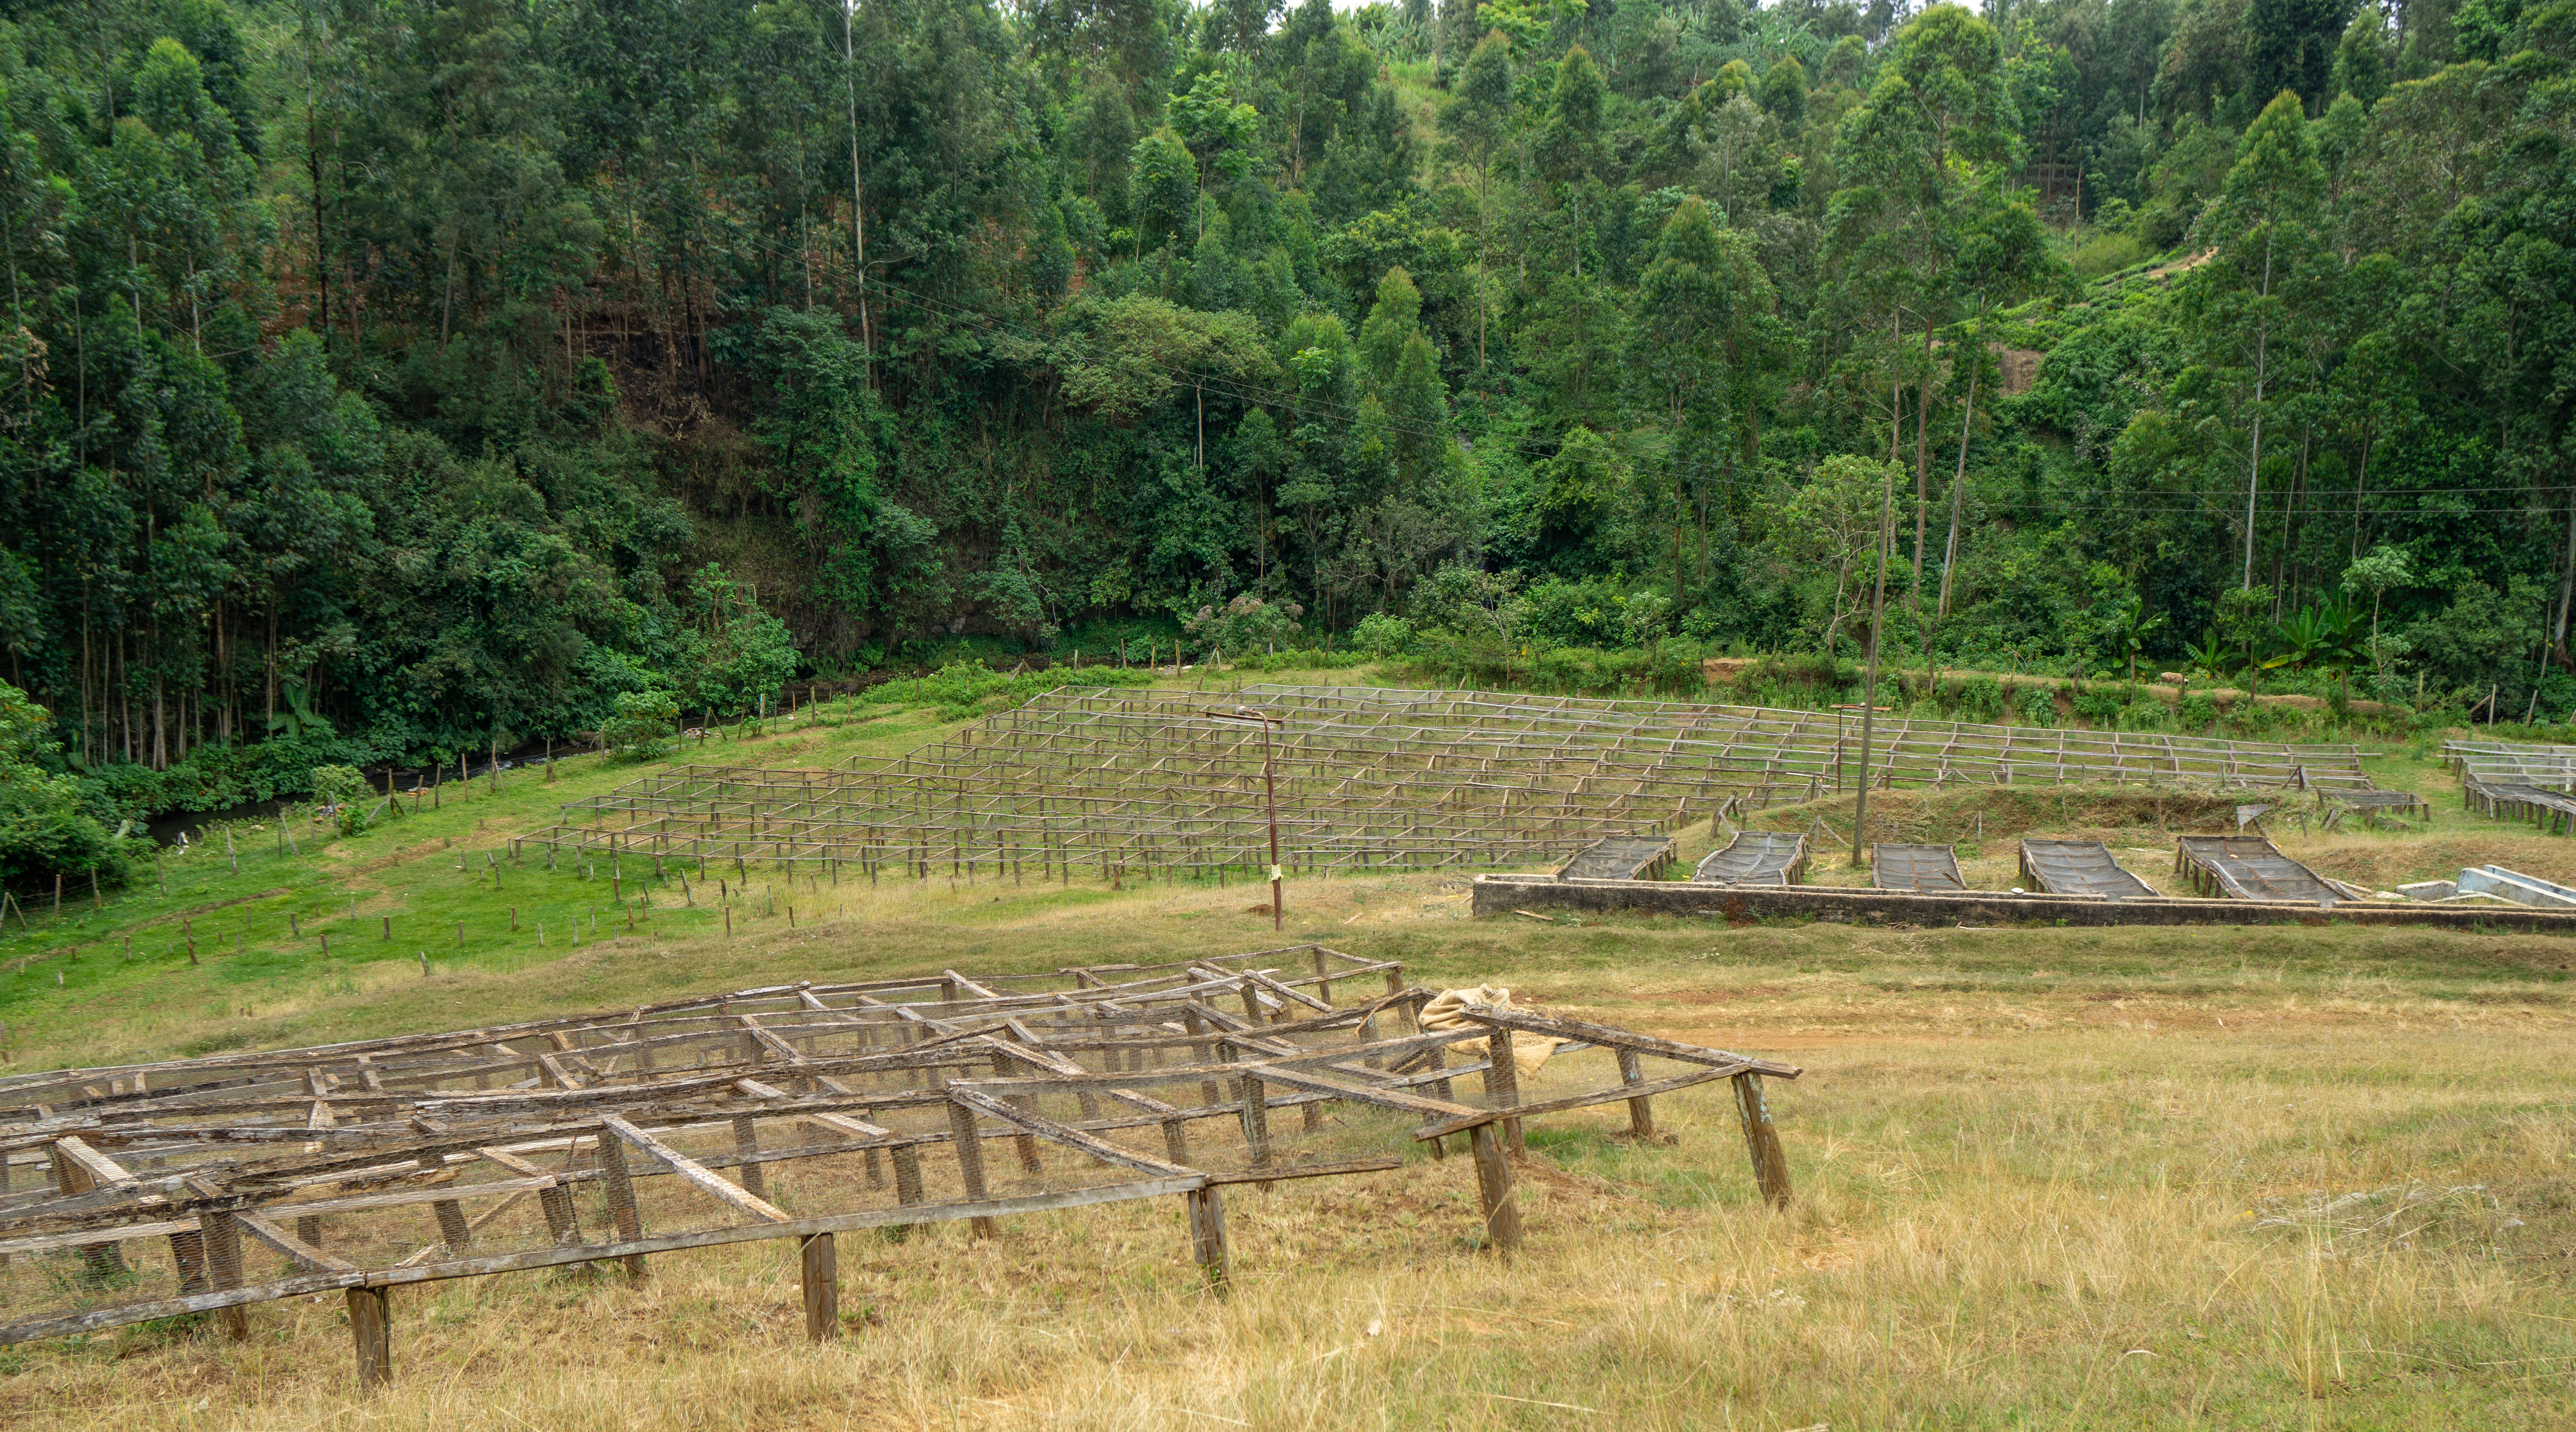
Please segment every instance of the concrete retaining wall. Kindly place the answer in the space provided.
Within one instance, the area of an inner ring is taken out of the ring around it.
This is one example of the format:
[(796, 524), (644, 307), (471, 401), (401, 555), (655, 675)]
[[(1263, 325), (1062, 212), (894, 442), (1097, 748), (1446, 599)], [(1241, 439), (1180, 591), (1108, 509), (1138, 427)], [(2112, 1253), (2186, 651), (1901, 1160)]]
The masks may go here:
[(1478, 917), (1506, 915), (1515, 910), (1698, 915), (1736, 920), (1793, 917), (1849, 922), (1930, 925), (2325, 925), (2333, 922), (2511, 932), (2576, 934), (2576, 911), (2548, 911), (2516, 906), (2443, 907), (2345, 901), (2326, 907), (2212, 899), (2160, 897), (2119, 900), (2002, 892), (1930, 894), (1819, 886), (1737, 887), (1662, 881), (1557, 880), (1543, 875), (1485, 874), (1473, 879), (1471, 910)]

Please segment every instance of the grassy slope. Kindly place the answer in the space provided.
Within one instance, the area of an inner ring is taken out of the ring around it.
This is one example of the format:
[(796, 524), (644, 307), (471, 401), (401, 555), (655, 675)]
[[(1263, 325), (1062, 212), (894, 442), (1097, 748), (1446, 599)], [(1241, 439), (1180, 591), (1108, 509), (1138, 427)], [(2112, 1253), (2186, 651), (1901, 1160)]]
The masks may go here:
[[(1473, 1254), (1472, 1183), (1459, 1161), (1231, 1197), (1241, 1292), (1218, 1305), (1192, 1287), (1174, 1209), (1135, 1206), (1016, 1221), (991, 1245), (948, 1228), (909, 1248), (856, 1240), (841, 1254), (850, 1337), (818, 1354), (800, 1343), (792, 1253), (759, 1248), (663, 1258), (647, 1286), (523, 1276), (396, 1295), (401, 1391), (369, 1408), (347, 1401), (347, 1338), (332, 1302), (263, 1308), (244, 1349), (157, 1327), (0, 1354), (0, 1416), (192, 1427), (1415, 1426), (1879, 1427), (1884, 1426), (2533, 1427), (2561, 1425), (2576, 1349), (2576, 1177), (2566, 1084), (2571, 941), (2400, 930), (1986, 930), (1465, 921), (1462, 879), (1426, 876), (1294, 883), (1290, 935), (1404, 960), (1422, 983), (1504, 982), (1550, 1008), (1798, 1060), (1809, 1076), (1773, 1091), (1800, 1196), (1785, 1218), (1756, 1206), (1728, 1109), (1703, 1089), (1658, 1101), (1664, 1148), (1623, 1139), (1615, 1107), (1536, 1126), (1522, 1183), (1532, 1245), (1513, 1265)], [(656, 902), (650, 940), (546, 954), (506, 942), (500, 904), (566, 911), (599, 888), (528, 868), (494, 893), (458, 876), (440, 837), (485, 845), (626, 774), (589, 771), (518, 788), (239, 879), (326, 912), (355, 890), (431, 930), (461, 914), (473, 939), (422, 981), (409, 939), (339, 972), (291, 941), (203, 966), (90, 952), (58, 995), (40, 961), (7, 985), (24, 1058), (98, 1058), (210, 1039), (310, 1039), (624, 1002), (666, 991), (938, 966), (1001, 968), (1259, 946), (1272, 938), (1245, 889), (932, 886), (846, 892), (832, 923), (737, 922)], [(2508, 847), (2529, 867), (2564, 846), (2468, 819), (2442, 799), (2432, 835), (2324, 837), (2305, 853), (2377, 872)], [(905, 747), (932, 729), (922, 714), (762, 743), (781, 762)], [(230, 896), (218, 868), (173, 880), (171, 909)], [(98, 917), (91, 938), (164, 909), (147, 897)], [(2445, 789), (2440, 772), (2409, 760), (2379, 773)]]

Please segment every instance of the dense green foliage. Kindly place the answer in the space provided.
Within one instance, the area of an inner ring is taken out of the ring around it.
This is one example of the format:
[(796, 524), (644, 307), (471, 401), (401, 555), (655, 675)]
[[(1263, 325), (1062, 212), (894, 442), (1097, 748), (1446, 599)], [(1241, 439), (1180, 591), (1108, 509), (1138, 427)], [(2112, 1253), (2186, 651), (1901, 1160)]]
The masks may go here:
[(1140, 637), (1241, 657), (1353, 641), (1456, 679), (1688, 689), (1702, 650), (1860, 652), (1883, 592), (1885, 649), (1906, 661), (2151, 673), (2168, 665), (2441, 703), (2496, 690), (2499, 714), (2576, 706), (2566, 653), (2576, 482), (2569, 474), (2576, 4), (2033, 0), (1989, 12), (1801, 0), (1413, 0), (1336, 15), (1329, 4), (933, 0), (636, 5), (624, 0), (100, 0), (10, 6), (0, 39), (0, 242), (11, 318), (0, 338), (0, 634), (8, 678), (57, 715), (26, 768), (81, 771), (90, 811), (109, 819), (309, 788), (313, 769), (456, 753), (754, 711), (793, 678)]

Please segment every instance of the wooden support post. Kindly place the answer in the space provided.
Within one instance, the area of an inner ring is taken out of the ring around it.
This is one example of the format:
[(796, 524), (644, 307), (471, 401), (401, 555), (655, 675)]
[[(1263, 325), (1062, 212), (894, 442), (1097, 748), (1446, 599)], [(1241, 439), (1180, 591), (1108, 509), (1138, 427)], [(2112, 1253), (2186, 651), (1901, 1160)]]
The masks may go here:
[(388, 1287), (353, 1287), (346, 1290), (346, 1305), (355, 1349), (358, 1388), (362, 1394), (373, 1393), (391, 1385), (392, 1375)]
[(1761, 1074), (1749, 1073), (1732, 1076), (1736, 1101), (1757, 1183), (1764, 1199), (1776, 1208), (1786, 1209), (1791, 1193), (1784, 1152), (1765, 1102)]
[[(1488, 1067), (1483, 1080), (1489, 1103), (1497, 1109), (1516, 1106), (1519, 1102), (1517, 1083), (1517, 1068), (1512, 1049), (1512, 1031), (1498, 1028), (1488, 1038)], [(1503, 1136), (1509, 1152), (1517, 1156), (1525, 1151), (1521, 1122), (1517, 1117), (1503, 1120)]]
[[(642, 1226), (621, 1142), (614, 1134), (603, 1131), (598, 1137), (598, 1152), (616, 1236), (620, 1241), (633, 1241), (642, 1238)], [(634, 1254), (622, 1260), (629, 1275), (638, 1282), (648, 1276), (644, 1255)]]
[[(49, 1150), (57, 1191), (68, 1196), (90, 1192), (98, 1188), (98, 1169), (105, 1169), (111, 1178), (121, 1175), (116, 1166), (97, 1155), (87, 1144), (76, 1137), (62, 1140)], [(94, 1286), (112, 1285), (123, 1280), (127, 1272), (117, 1241), (81, 1245), (82, 1281)]]
[[(201, 1233), (205, 1242), (207, 1268), (212, 1286), (216, 1291), (229, 1291), (243, 1285), (238, 1224), (230, 1212), (209, 1211), (200, 1215)], [(246, 1307), (237, 1305), (217, 1311), (216, 1316), (227, 1341), (244, 1341), (249, 1333)]]
[(1476, 1168), (1481, 1202), (1489, 1245), (1507, 1254), (1521, 1247), (1522, 1229), (1516, 1198), (1513, 1171), (1494, 1122), (1475, 1124), (1469, 1131), (1471, 1151)]
[(434, 1202), (433, 1209), (441, 1235), (441, 1241), (450, 1253), (461, 1255), (472, 1245), (472, 1231), (459, 1201), (450, 1199)]
[(1237, 1079), (1237, 1088), (1242, 1100), (1241, 1120), (1245, 1138), (1250, 1151), (1250, 1164), (1256, 1168), (1266, 1168), (1272, 1160), (1267, 1122), (1267, 1100), (1262, 1081), (1256, 1076), (1246, 1074)]
[[(1222, 1102), (1224, 1097), (1218, 1084), (1212, 1080), (1202, 1080), (1200, 1092), (1202, 1105), (1214, 1105)], [(1184, 1009), (1183, 1017), (1186, 1030), (1194, 1039), (1205, 1032), (1205, 1021), (1195, 1009)], [(1210, 1044), (1196, 1041), (1190, 1046), (1193, 1063), (1204, 1065), (1215, 1061)]]
[(1328, 970), (1328, 955), (1320, 946), (1313, 951), (1313, 964), (1317, 981), (1317, 998), (1328, 1006), (1332, 1003), (1331, 986)]
[[(1627, 1100), (1631, 1121), (1631, 1132), (1636, 1138), (1651, 1142), (1656, 1138), (1651, 1107), (1651, 1097), (1638, 1097)], [(1640, 1059), (1635, 1051), (1623, 1048), (1616, 1052), (1623, 1083), (1634, 1086), (1644, 1082)]]
[(800, 1263), (807, 1336), (811, 1342), (821, 1343), (837, 1338), (839, 1328), (837, 1268), (834, 1235), (827, 1232), (812, 1235), (802, 1240)]
[[(1036, 1139), (1024, 1132), (1014, 1138), (1015, 1148), (1022, 1168), (1029, 1174), (1039, 1174), (1043, 1172)], [(991, 1067), (996, 1077), (1009, 1078), (1013, 1073), (1012, 1060), (997, 1048), (991, 1056)], [(1013, 1099), (1012, 1103), (1025, 1110), (1033, 1110), (1033, 1101), (1025, 1099)]]
[[(760, 1151), (754, 1119), (749, 1116), (737, 1116), (731, 1120), (737, 1154), (748, 1156), (755, 1155)], [(741, 1188), (757, 1197), (767, 1198), (764, 1171), (758, 1162), (745, 1162), (736, 1167)]]
[(551, 1240), (557, 1245), (578, 1242), (580, 1237), (575, 1205), (569, 1189), (559, 1185), (539, 1190), (539, 1203), (547, 1224)]
[(1229, 1291), (1228, 1250), (1221, 1187), (1212, 1185), (1184, 1194), (1185, 1210), (1193, 1254), (1211, 1290), (1222, 1297)]
[[(902, 1143), (891, 1147), (890, 1157), (894, 1170), (897, 1205), (910, 1206), (925, 1202), (916, 1144)], [(908, 1234), (911, 1225), (893, 1225), (890, 1232), (899, 1241)]]
[[(948, 1115), (964, 1191), (969, 1201), (980, 1202), (987, 1198), (980, 1136), (973, 1109), (952, 1099), (948, 1104)], [(995, 1219), (978, 1215), (971, 1220), (973, 1237), (980, 1239), (998, 1237), (998, 1227)]]
[(174, 1263), (178, 1271), (180, 1290), (183, 1296), (207, 1292), (209, 1284), (203, 1231), (174, 1232), (169, 1238)]

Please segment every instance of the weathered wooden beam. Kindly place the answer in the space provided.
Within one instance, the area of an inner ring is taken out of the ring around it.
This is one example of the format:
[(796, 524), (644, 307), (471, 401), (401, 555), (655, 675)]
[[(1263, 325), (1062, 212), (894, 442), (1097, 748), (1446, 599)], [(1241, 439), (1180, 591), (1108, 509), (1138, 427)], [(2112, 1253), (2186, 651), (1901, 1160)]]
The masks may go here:
[(1735, 1077), (1744, 1072), (1740, 1066), (1703, 1068), (1637, 1086), (1620, 1085), (1550, 1100), (1474, 1112), (1467, 1116), (1446, 1118), (1416, 1128), (1412, 1133), (1416, 1140), (1434, 1138), (1482, 1123), (1559, 1112), (1611, 1102), (1646, 1098), (1718, 1079)]
[(728, 1205), (767, 1223), (789, 1222), (788, 1214), (661, 1142), (618, 1115), (609, 1115), (602, 1118), (603, 1127), (622, 1141), (647, 1154), (690, 1183)]
[(356, 1266), (331, 1255), (292, 1235), (260, 1215), (249, 1211), (241, 1211), (232, 1216), (241, 1229), (311, 1271), (337, 1274), (361, 1272)]

